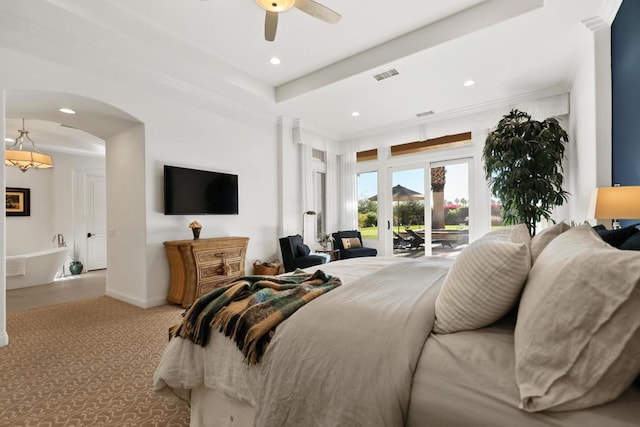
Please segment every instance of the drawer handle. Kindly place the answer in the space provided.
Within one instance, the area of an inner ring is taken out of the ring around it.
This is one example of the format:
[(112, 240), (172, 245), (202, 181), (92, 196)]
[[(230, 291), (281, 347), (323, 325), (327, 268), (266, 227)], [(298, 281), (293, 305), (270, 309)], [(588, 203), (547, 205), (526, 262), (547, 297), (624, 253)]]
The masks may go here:
[(223, 252), (219, 252), (221, 253), (216, 253), (215, 256), (221, 258), (229, 257), (230, 255), (230, 254)]
[(229, 264), (226, 260), (223, 260), (223, 263), (221, 267), (217, 270), (219, 274), (229, 276), (231, 273), (231, 268)]

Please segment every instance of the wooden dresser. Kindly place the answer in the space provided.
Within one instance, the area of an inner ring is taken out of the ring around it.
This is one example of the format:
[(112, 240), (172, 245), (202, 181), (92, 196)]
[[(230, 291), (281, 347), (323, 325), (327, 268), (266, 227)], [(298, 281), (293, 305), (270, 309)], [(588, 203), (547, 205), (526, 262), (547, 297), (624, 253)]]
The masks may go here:
[(164, 243), (170, 267), (170, 287), (167, 299), (171, 302), (179, 304), (186, 308), (199, 296), (236, 278), (245, 275), (245, 257), (249, 238), (245, 237), (222, 237), (216, 238), (190, 240), (168, 241)]

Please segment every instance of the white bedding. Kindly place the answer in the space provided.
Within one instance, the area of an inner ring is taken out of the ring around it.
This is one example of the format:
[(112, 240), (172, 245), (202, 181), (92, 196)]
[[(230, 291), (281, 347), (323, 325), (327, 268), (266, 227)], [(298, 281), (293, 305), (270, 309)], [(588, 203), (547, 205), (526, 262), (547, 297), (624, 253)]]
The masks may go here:
[(270, 345), (269, 354), (263, 361), (264, 384), (257, 408), (256, 426), (401, 426), (405, 424), (413, 374), (424, 343), (433, 325), (435, 299), (448, 268), (416, 260), (384, 267), (373, 276), (365, 277), (328, 293), (317, 303), (309, 304), (293, 316), (276, 335)]
[[(170, 389), (193, 389), (203, 385), (225, 396), (247, 402), (257, 408), (257, 425), (281, 425), (285, 414), (290, 425), (337, 425), (355, 418), (367, 425), (402, 425), (405, 421), (412, 375), (423, 344), (432, 326), (433, 310), (437, 290), (452, 261), (439, 259), (400, 260), (392, 258), (372, 257), (331, 263), (322, 266), (323, 270), (342, 279), (343, 285), (305, 306), (279, 327), (260, 364), (249, 368), (243, 361), (243, 357), (231, 341), (214, 331), (208, 346), (203, 348), (179, 338), (172, 339), (154, 376), (154, 390), (159, 391)], [(308, 380), (313, 374), (330, 380), (318, 386), (315, 381), (306, 381), (304, 395), (300, 394), (298, 382)], [(361, 376), (358, 367), (378, 373), (373, 385), (370, 377)], [(304, 418), (316, 417), (320, 409), (326, 418), (322, 420)], [(288, 395), (287, 411), (278, 409)], [(316, 399), (316, 406), (310, 409), (311, 393)], [(327, 400), (333, 400), (331, 412), (326, 411)], [(331, 356), (323, 351), (330, 348), (338, 352)], [(387, 313), (381, 317), (376, 312)], [(381, 395), (388, 396), (380, 402)]]
[[(333, 262), (320, 267), (327, 272), (342, 278), (344, 285), (311, 302), (279, 326), (260, 364), (248, 368), (233, 342), (214, 330), (206, 349), (178, 337), (170, 342), (154, 377), (154, 390), (159, 391), (195, 390), (191, 426), (272, 426), (276, 425), (333, 426), (342, 425), (381, 426), (558, 426), (634, 426), (640, 419), (640, 391), (633, 387), (613, 402), (581, 411), (530, 414), (517, 409), (519, 396), (514, 374), (513, 319), (505, 319), (489, 327), (478, 330), (439, 335), (430, 333), (434, 315), (433, 309), (439, 286), (453, 260), (427, 258), (416, 260), (372, 257)], [(209, 403), (212, 393), (223, 396), (222, 405)]]
[(416, 427), (426, 426), (523, 427), (628, 427), (640, 425), (640, 390), (633, 386), (617, 399), (606, 404), (578, 411), (528, 413), (519, 409), (519, 394), (515, 379), (514, 333), (515, 316), (509, 316), (491, 326), (482, 329), (441, 335), (433, 334), (426, 341), (414, 378), (407, 426)]

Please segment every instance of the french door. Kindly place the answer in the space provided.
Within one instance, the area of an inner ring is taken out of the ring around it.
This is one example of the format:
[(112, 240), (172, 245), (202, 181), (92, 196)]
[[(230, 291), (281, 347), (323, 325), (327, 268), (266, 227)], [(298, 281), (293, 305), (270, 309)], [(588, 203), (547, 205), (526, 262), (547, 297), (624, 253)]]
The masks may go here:
[(455, 256), (469, 243), (470, 198), (471, 158), (460, 159), (425, 163), (408, 167), (390, 169), (388, 181), (392, 187), (386, 192), (385, 204), (389, 225), (385, 231), (386, 253), (401, 257), (435, 256)]
[(429, 256), (433, 255), (451, 257), (455, 256), (469, 243), (469, 229), (473, 212), (471, 184), (472, 158), (463, 158), (443, 161), (423, 162), (406, 166), (389, 168), (387, 173), (381, 175), (378, 171), (360, 172), (357, 177), (358, 215), (358, 227), (365, 241), (365, 246), (376, 247), (381, 255), (387, 256), (410, 257)]

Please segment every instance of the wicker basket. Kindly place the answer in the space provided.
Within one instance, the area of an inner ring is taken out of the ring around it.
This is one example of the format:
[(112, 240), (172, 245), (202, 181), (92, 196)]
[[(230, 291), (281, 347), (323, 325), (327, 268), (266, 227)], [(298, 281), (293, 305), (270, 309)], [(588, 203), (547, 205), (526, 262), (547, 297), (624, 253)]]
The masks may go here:
[(263, 263), (257, 259), (253, 264), (253, 275), (275, 275), (279, 274), (280, 270), (280, 262), (277, 260), (270, 262)]

